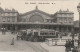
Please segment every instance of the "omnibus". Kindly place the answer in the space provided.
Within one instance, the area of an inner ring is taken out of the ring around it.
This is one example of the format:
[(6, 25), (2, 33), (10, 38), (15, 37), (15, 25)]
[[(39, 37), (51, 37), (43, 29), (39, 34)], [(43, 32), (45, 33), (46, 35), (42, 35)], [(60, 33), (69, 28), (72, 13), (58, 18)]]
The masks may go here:
[(58, 38), (59, 32), (51, 29), (35, 29), (31, 30), (31, 33), (29, 34), (27, 34), (27, 39), (31, 41), (45, 41), (46, 38)]

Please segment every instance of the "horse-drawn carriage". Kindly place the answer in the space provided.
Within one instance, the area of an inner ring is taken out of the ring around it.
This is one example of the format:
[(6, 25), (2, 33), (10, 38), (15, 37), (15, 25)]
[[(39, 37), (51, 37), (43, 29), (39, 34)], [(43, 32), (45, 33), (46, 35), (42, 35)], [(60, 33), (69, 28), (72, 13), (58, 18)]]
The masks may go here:
[(18, 32), (17, 37), (17, 41), (19, 39), (24, 40), (26, 37), (27, 31), (25, 30), (21, 30), (19, 31)]

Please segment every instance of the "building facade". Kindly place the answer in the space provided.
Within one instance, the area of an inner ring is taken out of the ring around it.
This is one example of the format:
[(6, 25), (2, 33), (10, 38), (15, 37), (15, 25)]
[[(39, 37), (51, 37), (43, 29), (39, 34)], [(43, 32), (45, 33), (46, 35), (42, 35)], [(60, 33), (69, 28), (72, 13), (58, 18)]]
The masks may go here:
[(17, 11), (14, 9), (10, 10), (8, 9), (4, 9), (0, 8), (0, 29), (3, 28), (7, 28), (5, 29), (10, 30), (12, 26), (12, 24), (17, 22), (18, 19), (17, 19), (19, 15)]
[(73, 20), (74, 16), (74, 13), (68, 10), (68, 9), (65, 11), (60, 10), (58, 11), (54, 14), (49, 14), (38, 9), (38, 6), (35, 6), (37, 7), (33, 10), (22, 14), (20, 14), (14, 9), (10, 10), (8, 9), (2, 10), (4, 9), (0, 8), (0, 27), (2, 28), (6, 28), (8, 30), (14, 30), (29, 29), (52, 29), (62, 32), (72, 32), (73, 31), (74, 21), (73, 23), (74, 19)]
[[(61, 9), (54, 14), (52, 16), (53, 19), (52, 20), (53, 22), (58, 24), (59, 26), (60, 27), (59, 30), (60, 31), (64, 32), (63, 31), (69, 32), (73, 31), (74, 19), (74, 13), (73, 12), (68, 10), (68, 8), (66, 11), (62, 11)], [(60, 24), (61, 25), (59, 25), (59, 24)]]

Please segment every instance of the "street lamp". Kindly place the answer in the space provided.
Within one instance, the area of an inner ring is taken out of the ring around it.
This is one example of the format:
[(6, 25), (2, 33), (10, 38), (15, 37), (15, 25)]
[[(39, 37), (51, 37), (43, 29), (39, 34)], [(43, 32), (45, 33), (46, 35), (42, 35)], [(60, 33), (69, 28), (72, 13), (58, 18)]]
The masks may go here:
[(74, 39), (74, 25), (73, 23), (72, 30), (72, 39)]
[(77, 7), (77, 9), (79, 13), (79, 33), (80, 31), (80, 2)]
[(78, 44), (80, 47), (80, 2), (77, 7), (77, 9), (79, 13), (79, 33), (78, 40)]

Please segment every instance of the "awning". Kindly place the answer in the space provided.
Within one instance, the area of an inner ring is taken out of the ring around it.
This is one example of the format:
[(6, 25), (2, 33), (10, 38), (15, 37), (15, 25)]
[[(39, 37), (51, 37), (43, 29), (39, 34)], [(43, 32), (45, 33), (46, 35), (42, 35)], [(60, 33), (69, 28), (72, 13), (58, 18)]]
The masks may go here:
[(48, 25), (73, 25), (71, 26), (75, 25), (73, 24), (65, 23), (67, 24), (63, 23), (65, 24), (57, 23), (45, 23), (47, 22), (40, 23), (28, 22), (0, 22), (0, 24), (26, 24), (24, 25), (31, 24), (37, 24)]

